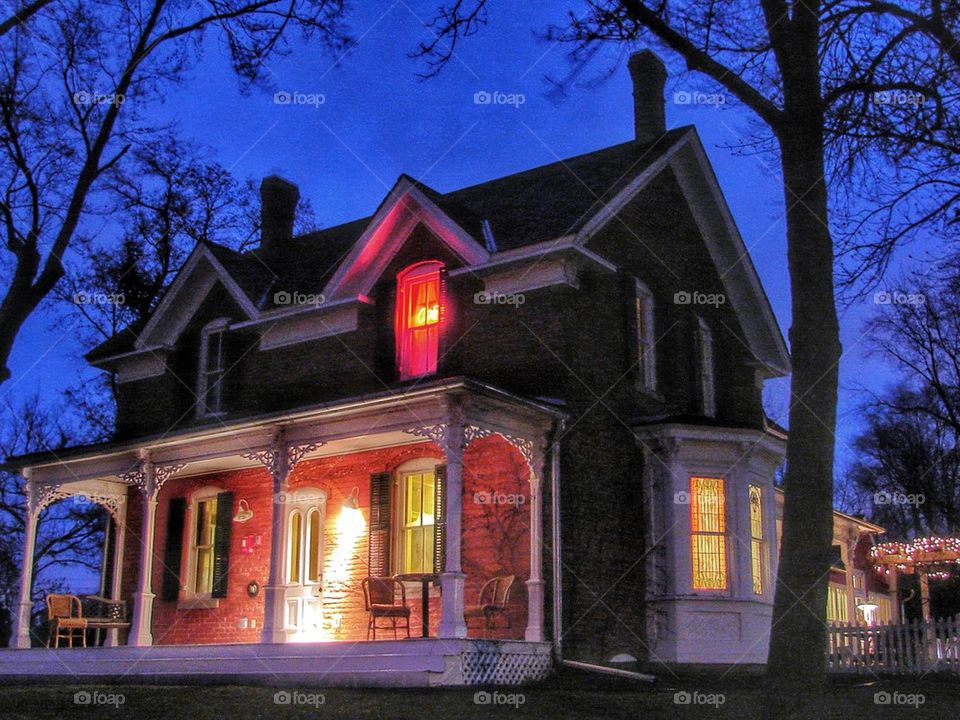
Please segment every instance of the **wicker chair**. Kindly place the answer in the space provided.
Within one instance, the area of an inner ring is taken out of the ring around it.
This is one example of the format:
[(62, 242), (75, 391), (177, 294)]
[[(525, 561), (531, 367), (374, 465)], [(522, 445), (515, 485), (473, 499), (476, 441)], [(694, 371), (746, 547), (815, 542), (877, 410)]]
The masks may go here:
[(367, 633), (368, 641), (372, 631), (373, 639), (376, 640), (377, 618), (385, 618), (390, 620), (395, 640), (397, 637), (398, 621), (402, 619), (405, 623), (405, 627), (408, 639), (410, 635), (410, 620), (411, 610), (406, 605), (405, 589), (403, 583), (391, 577), (366, 577), (362, 581), (365, 609), (369, 614)]
[(502, 616), (506, 621), (506, 627), (510, 629), (511, 623), (508, 610), (511, 591), (516, 578), (516, 575), (506, 575), (492, 578), (485, 582), (479, 593), (477, 604), (465, 607), (464, 612), (465, 621), (468, 626), (471, 619), (480, 618), (484, 620), (483, 630), (486, 637), (496, 626), (495, 617)]
[(86, 639), (87, 621), (83, 617), (80, 599), (76, 596), (63, 594), (47, 594), (46, 603), (49, 629), (47, 643), (48, 648), (52, 637), (55, 647), (59, 647), (60, 638), (66, 639), (69, 647), (73, 647), (74, 633), (79, 632), (83, 648), (86, 647)]

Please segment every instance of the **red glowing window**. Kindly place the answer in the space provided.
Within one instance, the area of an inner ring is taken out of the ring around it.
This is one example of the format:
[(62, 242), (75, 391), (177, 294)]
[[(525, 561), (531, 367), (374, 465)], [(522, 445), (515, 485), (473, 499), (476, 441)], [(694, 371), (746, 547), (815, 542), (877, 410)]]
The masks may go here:
[(398, 368), (401, 380), (437, 372), (439, 333), (442, 317), (441, 288), (440, 275), (443, 263), (435, 261), (428, 261), (411, 266), (398, 274), (395, 328)]

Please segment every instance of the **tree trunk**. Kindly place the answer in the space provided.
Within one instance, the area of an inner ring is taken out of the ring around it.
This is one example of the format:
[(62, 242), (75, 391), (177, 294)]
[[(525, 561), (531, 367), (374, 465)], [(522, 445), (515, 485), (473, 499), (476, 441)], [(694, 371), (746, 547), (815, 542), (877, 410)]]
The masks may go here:
[(790, 334), (792, 357), (791, 400), (782, 540), (767, 672), (771, 696), (765, 706), (766, 717), (821, 717), (822, 710), (815, 697), (825, 682), (826, 600), (832, 538), (832, 489), (840, 343), (833, 284), (833, 242), (828, 228), (827, 191), (824, 176), (824, 144), (816, 72), (812, 82), (798, 79), (785, 95), (786, 124), (779, 131), (787, 215), (788, 262), (791, 281), (792, 323)]

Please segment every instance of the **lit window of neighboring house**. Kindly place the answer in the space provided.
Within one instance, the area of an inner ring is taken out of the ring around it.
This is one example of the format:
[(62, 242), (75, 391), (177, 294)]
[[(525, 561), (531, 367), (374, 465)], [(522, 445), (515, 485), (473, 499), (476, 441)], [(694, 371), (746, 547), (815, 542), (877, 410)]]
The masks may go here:
[(435, 504), (436, 480), (434, 470), (418, 470), (410, 472), (401, 473), (399, 484), (402, 501), (402, 514), (397, 541), (398, 547), (398, 574), (433, 572), (435, 549)]
[(439, 338), (439, 333), (442, 317), (440, 272), (443, 264), (433, 260), (411, 266), (398, 275), (395, 324), (398, 369), (401, 380), (434, 373), (437, 369)]
[(834, 623), (843, 622), (849, 622), (849, 617), (846, 588), (832, 585), (828, 586), (827, 609), (827, 620)]
[(206, 325), (201, 332), (200, 341), (200, 353), (197, 382), (198, 414), (204, 416), (220, 414), (223, 410), (223, 383), (226, 370), (225, 361), (226, 342), (225, 337), (228, 323), (227, 319), (218, 319)]
[(759, 487), (750, 484), (749, 489), (750, 521), (752, 587), (754, 594), (762, 595), (764, 583), (765, 549), (763, 526), (762, 492)]
[(694, 590), (725, 590), (727, 585), (725, 497), (724, 479), (718, 478), (690, 477), (690, 488), (691, 547)]
[(703, 415), (709, 417), (714, 417), (716, 413), (715, 388), (715, 375), (712, 331), (702, 318), (698, 318), (697, 339), (697, 360), (700, 397), (700, 409)]
[(656, 367), (655, 344), (656, 339), (654, 327), (654, 302), (653, 295), (647, 287), (637, 279), (635, 289), (635, 305), (638, 353), (638, 380), (641, 388), (652, 391), (656, 390)]

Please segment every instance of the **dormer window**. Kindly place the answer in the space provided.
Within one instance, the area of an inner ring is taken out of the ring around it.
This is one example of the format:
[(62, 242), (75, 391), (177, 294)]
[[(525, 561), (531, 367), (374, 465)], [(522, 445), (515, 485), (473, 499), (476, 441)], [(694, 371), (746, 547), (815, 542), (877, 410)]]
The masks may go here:
[(697, 317), (697, 362), (700, 408), (701, 413), (708, 418), (716, 416), (715, 381), (713, 341), (713, 337), (711, 329), (703, 319)]
[(217, 415), (223, 412), (223, 382), (226, 369), (226, 333), (229, 321), (225, 318), (220, 318), (209, 323), (202, 329), (200, 337), (200, 352), (197, 381), (198, 415), (201, 417)]
[(443, 265), (437, 261), (426, 261), (409, 267), (398, 274), (395, 327), (398, 371), (401, 380), (435, 373), (437, 369), (439, 333), (443, 312), (441, 300), (441, 272)]

